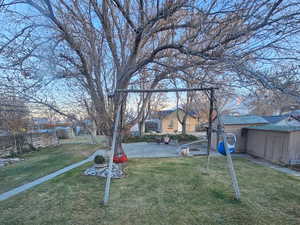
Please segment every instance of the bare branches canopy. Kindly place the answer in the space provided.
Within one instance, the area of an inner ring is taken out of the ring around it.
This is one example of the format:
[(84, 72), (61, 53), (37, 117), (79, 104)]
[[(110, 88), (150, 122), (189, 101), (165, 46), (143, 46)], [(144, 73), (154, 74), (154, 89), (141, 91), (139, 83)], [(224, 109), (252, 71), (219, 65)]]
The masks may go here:
[[(91, 116), (93, 116), (105, 134), (110, 129), (113, 116), (111, 103), (118, 104), (118, 99), (111, 100), (107, 97), (109, 92), (116, 89), (125, 89), (137, 83), (142, 76), (146, 84), (146, 88), (154, 88), (166, 79), (180, 79), (193, 81), (193, 85), (202, 86), (220, 84), (226, 86), (242, 86), (246, 87), (259, 84), (271, 89), (281, 89), (295, 96), (299, 96), (299, 86), (290, 90), (283, 88), (288, 76), (274, 76), (276, 70), (278, 75), (287, 63), (291, 65), (299, 65), (299, 45), (300, 17), (300, 2), (296, 0), (273, 0), (269, 1), (227, 0), (198, 1), (192, 0), (162, 0), (158, 1), (102, 0), (59, 0), (55, 1), (43, 0), (36, 1), (24, 0), (26, 6), (31, 8), (43, 18), (39, 23), (35, 21), (34, 26), (43, 26), (44, 32), (39, 35), (51, 37), (47, 43), (51, 53), (52, 74), (58, 79), (70, 80), (75, 81), (84, 89), (90, 100), (86, 105), (89, 106)], [(299, 75), (295, 73), (294, 82), (299, 82)], [(148, 104), (145, 100), (144, 107)], [(146, 100), (151, 98), (147, 95)]]

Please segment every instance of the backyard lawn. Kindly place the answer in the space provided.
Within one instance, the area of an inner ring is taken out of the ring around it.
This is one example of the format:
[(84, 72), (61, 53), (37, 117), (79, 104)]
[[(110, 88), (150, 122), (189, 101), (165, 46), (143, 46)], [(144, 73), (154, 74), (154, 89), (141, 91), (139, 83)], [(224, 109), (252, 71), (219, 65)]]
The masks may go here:
[(0, 194), (25, 183), (32, 181), (38, 178), (65, 167), (71, 164), (85, 159), (93, 153), (97, 149), (99, 149), (100, 145), (80, 144), (65, 144), (55, 147), (50, 147), (44, 148), (39, 151), (34, 152), (23, 155), (19, 157), (26, 159), (24, 161), (14, 164), (9, 165), (5, 167), (0, 167)]
[(242, 201), (235, 201), (226, 167), (226, 157), (212, 157), (210, 175), (205, 174), (200, 171), (205, 165), (205, 158), (191, 158), (138, 159), (128, 161), (128, 177), (120, 180), (114, 180), (112, 184), (110, 204), (104, 207), (99, 204), (103, 194), (104, 179), (82, 175), (85, 168), (91, 166), (91, 164), (84, 165), (41, 185), (7, 200), (0, 202), (0, 224), (6, 225), (23, 224), (44, 224), (69, 225), (78, 224), (87, 225), (104, 224), (118, 225), (165, 224), (194, 225), (204, 224), (208, 225), (219, 224), (226, 224), (230, 225), (241, 224), (257, 225), (261, 224), (284, 225), (300, 224), (300, 179), (252, 163), (245, 159), (238, 158), (234, 160), (240, 184)]
[[(79, 136), (75, 136), (74, 138), (66, 139), (60, 139), (60, 143), (65, 144), (79, 144), (77, 143), (86, 144), (90, 144), (92, 141), (90, 135), (81, 135)], [(104, 140), (105, 140), (103, 136), (99, 135), (98, 135), (94, 137), (96, 138), (95, 139), (98, 144), (102, 144)]]

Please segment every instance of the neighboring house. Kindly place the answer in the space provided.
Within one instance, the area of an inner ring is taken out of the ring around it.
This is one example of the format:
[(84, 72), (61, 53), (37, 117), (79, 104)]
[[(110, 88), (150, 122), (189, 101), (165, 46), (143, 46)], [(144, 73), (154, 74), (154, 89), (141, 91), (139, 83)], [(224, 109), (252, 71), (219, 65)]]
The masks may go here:
[[(156, 130), (162, 133), (181, 133), (182, 131), (182, 125), (178, 120), (177, 113), (179, 117), (181, 121), (182, 119), (185, 114), (185, 112), (181, 109), (175, 109), (173, 110), (164, 110), (153, 113), (150, 118), (146, 122), (146, 131), (152, 130)], [(186, 131), (187, 133), (191, 132), (195, 132), (196, 126), (198, 125), (198, 121), (194, 113), (190, 112), (189, 111), (187, 116), (186, 123)]]
[(40, 117), (34, 117), (36, 118), (32, 118), (33, 124), (34, 125), (34, 129), (44, 129), (46, 124), (49, 124), (50, 122), (48, 118), (43, 117), (39, 118)]
[[(260, 116), (254, 115), (233, 116), (229, 115), (223, 115), (222, 118), (224, 125), (224, 131), (228, 133), (234, 133), (237, 138), (236, 148), (236, 152), (246, 152), (245, 137), (243, 134), (242, 129), (246, 127), (253, 126), (265, 125), (269, 123), (269, 122)], [(215, 132), (214, 132), (212, 136), (212, 148), (216, 150), (217, 140), (217, 136)], [(217, 123), (216, 118), (213, 122), (213, 128), (215, 131), (217, 127)]]

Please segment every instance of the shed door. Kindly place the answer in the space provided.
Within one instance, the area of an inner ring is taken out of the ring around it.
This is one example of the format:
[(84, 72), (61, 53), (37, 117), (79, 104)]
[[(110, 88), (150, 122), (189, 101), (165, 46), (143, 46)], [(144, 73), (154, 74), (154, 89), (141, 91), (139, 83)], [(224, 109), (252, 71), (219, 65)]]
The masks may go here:
[(285, 138), (280, 136), (270, 136), (268, 135), (267, 137), (265, 149), (265, 158), (270, 161), (277, 162), (282, 162), (282, 159), (284, 151)]

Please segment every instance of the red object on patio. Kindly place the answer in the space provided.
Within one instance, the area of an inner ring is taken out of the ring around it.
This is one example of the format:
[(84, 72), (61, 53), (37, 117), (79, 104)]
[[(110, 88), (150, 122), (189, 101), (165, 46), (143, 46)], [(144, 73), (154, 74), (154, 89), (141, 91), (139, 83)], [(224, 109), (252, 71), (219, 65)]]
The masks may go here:
[(114, 163), (123, 163), (128, 162), (128, 159), (125, 153), (123, 151), (123, 153), (118, 155), (114, 155), (113, 160)]

